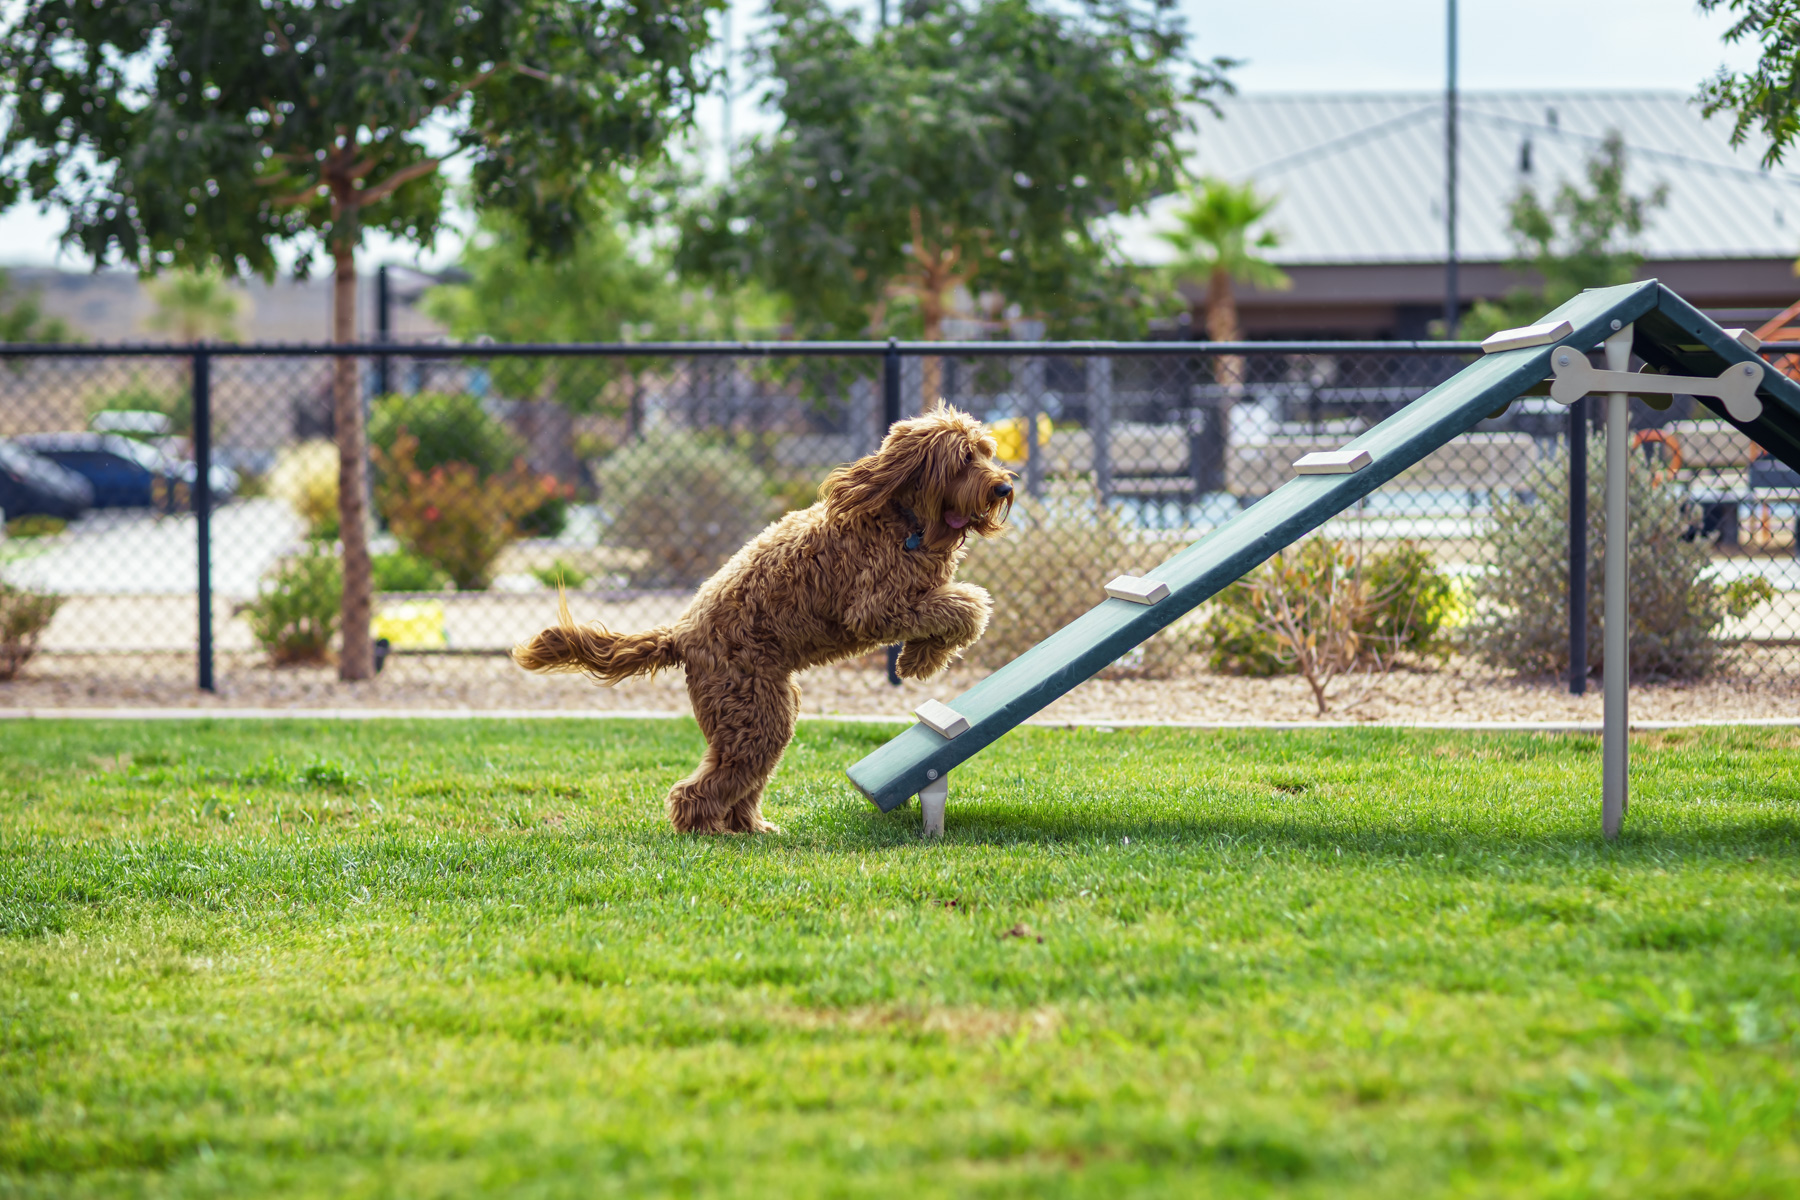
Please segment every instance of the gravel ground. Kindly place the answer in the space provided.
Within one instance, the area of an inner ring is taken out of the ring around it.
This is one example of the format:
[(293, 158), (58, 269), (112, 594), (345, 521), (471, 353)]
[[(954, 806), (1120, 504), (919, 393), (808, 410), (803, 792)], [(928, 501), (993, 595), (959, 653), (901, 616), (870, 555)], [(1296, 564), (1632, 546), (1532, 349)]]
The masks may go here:
[[(617, 712), (688, 712), (686, 693), (679, 672), (605, 689), (577, 676), (532, 677), (499, 657), (396, 657), (376, 681), (345, 685), (327, 668), (269, 669), (248, 658), (221, 658), (214, 697), (195, 690), (192, 659), (173, 655), (124, 658), (45, 655), (32, 661), (18, 680), (0, 684), (0, 711), (82, 708), (208, 709), (217, 708)], [(1560, 680), (1515, 678), (1470, 660), (1457, 659), (1429, 672), (1399, 671), (1382, 679), (1348, 681), (1334, 690), (1332, 709), (1323, 719), (1377, 722), (1528, 722), (1599, 721), (1602, 709), (1598, 680), (1583, 697), (1571, 697)], [(1255, 680), (1209, 674), (1195, 660), (1191, 669), (1171, 679), (1092, 679), (1040, 714), (1043, 721), (1162, 721), (1220, 723), (1318, 720), (1310, 689), (1298, 678)], [(1783, 648), (1747, 660), (1736, 674), (1698, 684), (1641, 684), (1632, 689), (1631, 717), (1638, 721), (1729, 720), (1800, 717), (1800, 677), (1793, 649)], [(952, 699), (986, 673), (963, 667), (929, 683), (887, 684), (879, 654), (810, 673), (802, 678), (804, 710), (809, 715), (903, 716), (925, 698)]]

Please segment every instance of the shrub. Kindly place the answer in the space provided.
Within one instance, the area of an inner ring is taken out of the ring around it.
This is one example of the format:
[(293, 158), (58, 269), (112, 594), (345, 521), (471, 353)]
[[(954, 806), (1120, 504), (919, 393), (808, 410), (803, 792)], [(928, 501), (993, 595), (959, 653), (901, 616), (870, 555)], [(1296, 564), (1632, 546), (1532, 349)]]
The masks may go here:
[[(503, 422), (488, 414), (477, 397), (464, 393), (421, 392), (408, 395), (389, 395), (377, 400), (371, 416), (370, 445), (391, 454), (402, 430), (416, 438), (415, 465), (425, 471), (457, 464), (471, 465), (481, 480), (509, 471), (526, 453), (526, 445)], [(559, 489), (518, 522), (517, 536), (556, 537), (566, 527), (569, 494)]]
[(535, 567), (530, 572), (540, 583), (549, 588), (565, 587), (578, 589), (584, 586), (591, 577), (591, 573), (559, 556), (551, 565)]
[[(1136, 540), (1115, 515), (1101, 510), (1091, 497), (1052, 493), (1047, 499), (1025, 501), (1015, 508), (1010, 528), (999, 537), (974, 544), (957, 577), (986, 588), (994, 598), (994, 613), (987, 632), (963, 655), (967, 661), (982, 667), (1002, 666), (1104, 600), (1104, 583), (1122, 573), (1142, 573), (1169, 557), (1167, 545)], [(1186, 655), (1186, 639), (1174, 629), (1164, 631), (1119, 660), (1106, 674), (1164, 678), (1178, 670)]]
[(0, 581), (0, 681), (12, 681), (36, 651), (41, 636), (63, 603), (63, 597), (24, 590)]
[(319, 664), (330, 660), (330, 644), (338, 628), (342, 591), (342, 571), (338, 557), (320, 546), (307, 553), (283, 560), (267, 580), (260, 596), (242, 608), (253, 634), (275, 665)]
[(1432, 568), (1428, 554), (1409, 544), (1377, 555), (1362, 556), (1345, 543), (1316, 536), (1299, 546), (1284, 549), (1223, 592), (1207, 627), (1214, 667), (1264, 675), (1294, 672), (1306, 679), (1321, 716), (1329, 710), (1331, 684), (1339, 677), (1359, 670), (1376, 677), (1391, 669), (1401, 654), (1443, 652), (1437, 635), (1453, 605), (1454, 592), (1449, 582)]
[[(1710, 553), (1705, 541), (1691, 536), (1700, 516), (1679, 482), (1657, 482), (1655, 465), (1633, 452), (1628, 473), (1630, 672), (1635, 678), (1699, 678), (1719, 668), (1724, 648), (1713, 635), (1727, 616), (1740, 617), (1773, 597), (1773, 589), (1760, 577), (1724, 586), (1709, 577)], [(1499, 500), (1483, 533), (1486, 570), (1474, 583), (1478, 617), (1470, 630), (1471, 645), (1488, 661), (1527, 675), (1568, 671), (1567, 596), (1568, 495), (1566, 463), (1548, 462), (1533, 468), (1517, 494)], [(1589, 669), (1601, 668), (1605, 531), (1603, 450), (1604, 440), (1596, 436), (1589, 442), (1587, 648)]]
[(68, 521), (62, 518), (41, 514), (32, 514), (12, 519), (4, 524), (4, 531), (8, 537), (28, 539), (42, 537), (52, 537), (62, 533), (67, 529)]
[(704, 580), (771, 519), (773, 508), (765, 475), (742, 453), (687, 433), (660, 431), (620, 449), (601, 463), (595, 472), (601, 507), (611, 523), (603, 537), (609, 544), (648, 553), (646, 564), (632, 573), (632, 584), (642, 587), (693, 587)]
[[(1202, 629), (1211, 668), (1222, 673), (1264, 677), (1305, 671), (1304, 655), (1312, 652), (1291, 642), (1310, 633), (1319, 647), (1335, 638), (1354, 648), (1349, 659), (1333, 672), (1403, 653), (1440, 657), (1450, 649), (1443, 632), (1457, 604), (1452, 582), (1435, 568), (1428, 552), (1412, 543), (1360, 556), (1346, 544), (1316, 537), (1277, 556), (1220, 592)], [(1279, 611), (1285, 606), (1292, 620), (1284, 621)]]
[(306, 524), (308, 537), (313, 540), (336, 539), (338, 532), (339, 455), (337, 447), (331, 441), (311, 440), (281, 450), (267, 481), (268, 494), (287, 502)]
[(372, 447), (371, 455), (379, 470), (375, 501), (392, 531), (412, 552), (442, 568), (460, 590), (484, 590), (491, 582), (492, 568), (501, 553), (519, 535), (519, 520), (562, 492), (554, 477), (534, 475), (519, 460), (505, 473), (482, 477), (471, 463), (451, 462), (424, 469), (416, 461), (418, 442), (409, 432), (401, 431), (389, 451)]
[[(191, 437), (193, 432), (191, 386), (158, 387), (144, 381), (140, 375), (134, 373), (128, 383), (119, 390), (88, 398), (89, 419), (100, 412), (144, 412), (160, 414), (169, 420), (168, 434), (179, 437)], [(214, 422), (215, 437), (221, 428), (219, 417), (215, 413)]]
[(453, 464), (470, 465), (481, 478), (505, 472), (525, 453), (525, 446), (503, 423), (487, 413), (477, 397), (463, 393), (420, 392), (409, 395), (390, 395), (379, 398), (372, 408), (369, 435), (370, 444), (391, 456), (403, 431), (415, 438), (414, 465), (424, 471)]
[(438, 591), (450, 583), (450, 576), (434, 563), (417, 555), (402, 551), (388, 554), (373, 555), (371, 560), (374, 589), (379, 592), (415, 592)]

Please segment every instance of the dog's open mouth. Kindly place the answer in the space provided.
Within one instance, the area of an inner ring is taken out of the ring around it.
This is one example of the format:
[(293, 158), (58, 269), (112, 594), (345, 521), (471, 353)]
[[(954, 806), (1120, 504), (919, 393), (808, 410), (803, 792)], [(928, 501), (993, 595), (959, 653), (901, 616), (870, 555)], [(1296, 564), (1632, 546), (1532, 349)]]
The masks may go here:
[(946, 525), (952, 529), (959, 530), (965, 527), (969, 521), (969, 517), (954, 511), (946, 511), (943, 518)]

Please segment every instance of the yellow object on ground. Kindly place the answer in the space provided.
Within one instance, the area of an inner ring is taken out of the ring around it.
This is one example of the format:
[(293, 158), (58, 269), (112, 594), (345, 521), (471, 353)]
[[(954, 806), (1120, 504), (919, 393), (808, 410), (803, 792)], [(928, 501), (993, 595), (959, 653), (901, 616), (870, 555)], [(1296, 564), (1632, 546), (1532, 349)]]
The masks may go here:
[(439, 600), (406, 602), (383, 608), (376, 615), (372, 623), (372, 634), (375, 639), (386, 638), (393, 649), (422, 649), (445, 648), (448, 644), (445, 626), (445, 609)]
[[(1025, 417), (1012, 417), (993, 422), (988, 426), (997, 443), (997, 457), (1003, 461), (1022, 462), (1028, 459), (1027, 428)], [(1044, 446), (1051, 437), (1053, 426), (1050, 416), (1040, 413), (1037, 419), (1038, 445)]]

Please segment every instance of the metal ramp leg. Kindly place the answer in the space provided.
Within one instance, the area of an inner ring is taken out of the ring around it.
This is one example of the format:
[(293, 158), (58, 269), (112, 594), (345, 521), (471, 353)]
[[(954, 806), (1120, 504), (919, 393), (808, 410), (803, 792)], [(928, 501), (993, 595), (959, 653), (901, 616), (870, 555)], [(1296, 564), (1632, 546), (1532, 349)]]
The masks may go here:
[(934, 777), (919, 793), (923, 818), (923, 835), (927, 838), (941, 838), (944, 834), (944, 825), (948, 786), (948, 774), (939, 775), (934, 771), (929, 773)]

